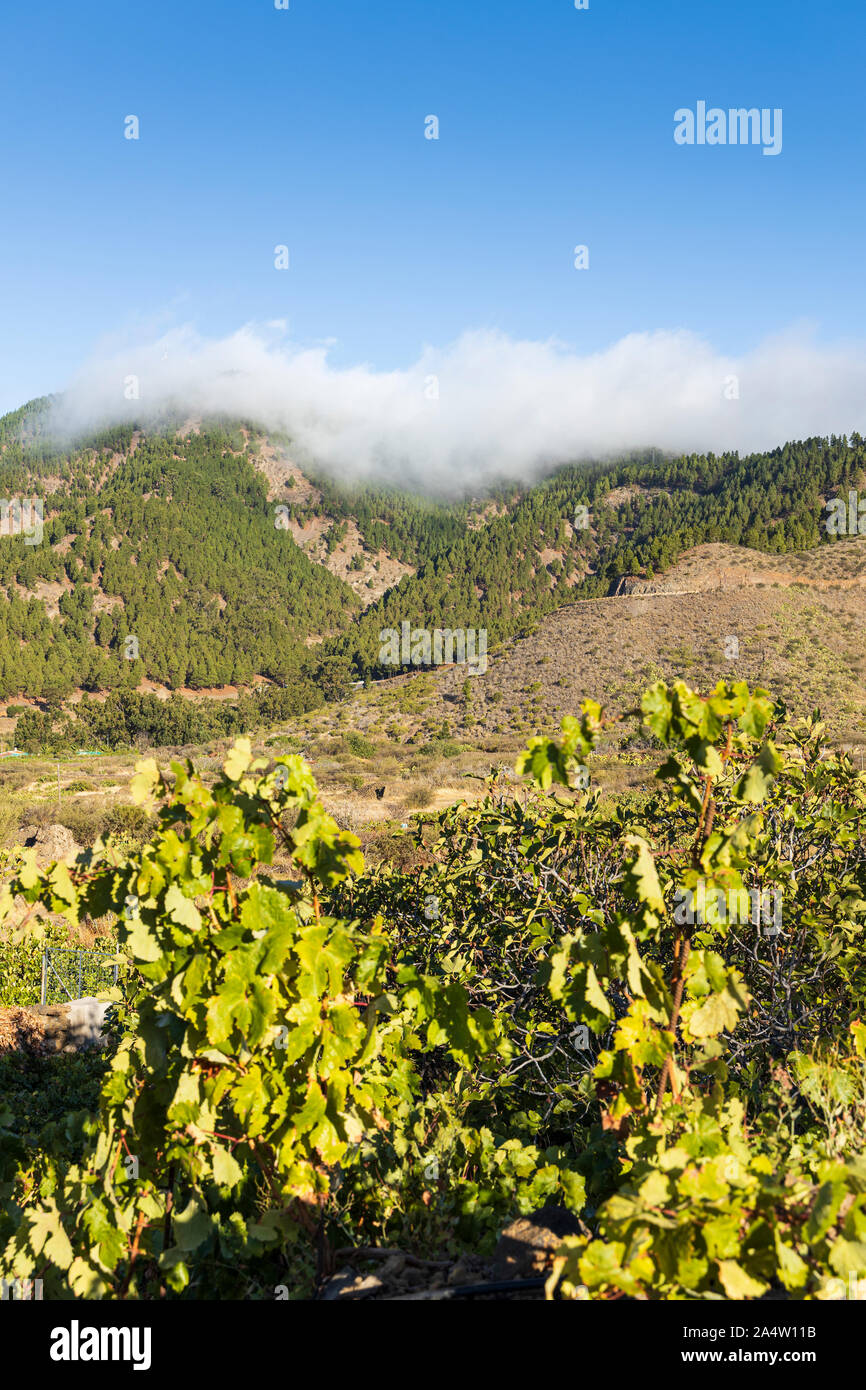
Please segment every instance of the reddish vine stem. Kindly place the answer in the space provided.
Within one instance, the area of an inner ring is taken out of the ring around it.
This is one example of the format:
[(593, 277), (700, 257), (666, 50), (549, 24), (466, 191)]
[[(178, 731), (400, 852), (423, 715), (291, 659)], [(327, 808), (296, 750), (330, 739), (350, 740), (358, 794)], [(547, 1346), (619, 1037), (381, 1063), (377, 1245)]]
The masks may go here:
[(163, 1226), (163, 1252), (169, 1248), (171, 1241), (171, 1235), (173, 1208), (173, 1191), (175, 1176), (175, 1166), (173, 1162), (169, 1167), (168, 1174), (166, 1204)]
[(226, 869), (225, 873), (226, 891), (231, 907), (233, 913), (237, 913), (237, 899), (228, 869)]
[(119, 1297), (125, 1300), (131, 1279), (133, 1268), (139, 1252), (139, 1245), (142, 1231), (145, 1221), (145, 1216), (143, 1210), (139, 1213), (130, 1253), (130, 1258), (126, 1273), (122, 1284)]
[(109, 1185), (113, 1180), (114, 1174), (119, 1160), (122, 1147), (124, 1143), (125, 1135), (125, 1130), (121, 1130), (120, 1138), (118, 1142), (113, 1162), (109, 1174)]

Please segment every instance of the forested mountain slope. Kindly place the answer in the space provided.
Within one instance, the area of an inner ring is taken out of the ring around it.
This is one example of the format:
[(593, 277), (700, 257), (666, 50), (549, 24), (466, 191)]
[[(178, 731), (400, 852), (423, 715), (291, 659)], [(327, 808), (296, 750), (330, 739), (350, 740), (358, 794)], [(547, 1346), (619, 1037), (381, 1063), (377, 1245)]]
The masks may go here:
[[(532, 487), (503, 486), (484, 497), (441, 502), (409, 496), (383, 486), (345, 488), (311, 470), (286, 467), (284, 486), (264, 460), (291, 459), (291, 441), (269, 439), (248, 423), (167, 421), (159, 428), (120, 426), (72, 445), (52, 439), (49, 401), (36, 401), (0, 421), (0, 496), (44, 499), (44, 536), (4, 535), (0, 541), (0, 700), (27, 697), (56, 705), (76, 691), (140, 690), (145, 679), (176, 691), (252, 685), (258, 677), (285, 691), (281, 716), (344, 693), (352, 679), (395, 673), (378, 663), (382, 628), (487, 628), (490, 647), (564, 604), (607, 594), (625, 575), (652, 580), (694, 544), (717, 541), (777, 552), (810, 548), (828, 542), (823, 501), (857, 484), (866, 469), (866, 447), (861, 437), (807, 440), (761, 455), (667, 458), (654, 451), (614, 463), (564, 467)], [(399, 582), (383, 591), (382, 562), (392, 563)], [(301, 547), (294, 538), (316, 531), (316, 547)], [(342, 568), (328, 563), (339, 552)]]
[(5, 439), (0, 447), (4, 496), (44, 496), (44, 537), (41, 545), (24, 535), (5, 537), (0, 552), (0, 695), (65, 696), (77, 687), (92, 691), (137, 686), (144, 676), (169, 686), (197, 688), (250, 681), (257, 674), (283, 684), (309, 673), (307, 637), (344, 628), (361, 606), (351, 590), (323, 568), (312, 563), (284, 532), (276, 530), (263, 483), (248, 457), (243, 437), (215, 426), (200, 434), (144, 434), (123, 429), (70, 453)]

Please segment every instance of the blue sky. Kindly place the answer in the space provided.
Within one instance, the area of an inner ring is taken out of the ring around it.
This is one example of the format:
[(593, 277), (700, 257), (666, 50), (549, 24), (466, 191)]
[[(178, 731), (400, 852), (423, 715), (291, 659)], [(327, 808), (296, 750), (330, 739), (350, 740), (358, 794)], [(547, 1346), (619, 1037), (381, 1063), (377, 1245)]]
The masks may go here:
[[(827, 341), (863, 335), (864, 218), (862, 81), (866, 19), (862, 0), (700, 3), (691, 0), (591, 0), (587, 12), (564, 0), (298, 0), (282, 12), (269, 0), (153, 0), (141, 4), (49, 2), (5, 8), (0, 23), (0, 138), (5, 196), (0, 234), (0, 411), (62, 386), (107, 334), (153, 335), (188, 322), (207, 337), (229, 334), (245, 323), (285, 319), (296, 344), (335, 340), (332, 362), (402, 369), (428, 344), (444, 346), (469, 329), (496, 329), (514, 338), (562, 340), (580, 354), (600, 351), (629, 332), (685, 328), (705, 336), (720, 353), (740, 353), (797, 320), (810, 320)], [(673, 141), (673, 112), (703, 99), (711, 105), (783, 108), (785, 146), (777, 159), (754, 148), (680, 148)], [(575, 272), (571, 250), (579, 242), (590, 246), (590, 270)], [(140, 116), (141, 140), (123, 139), (124, 116)], [(277, 243), (290, 246), (291, 270), (273, 269)], [(440, 120), (440, 140), (424, 140), (424, 119), (434, 113)]]

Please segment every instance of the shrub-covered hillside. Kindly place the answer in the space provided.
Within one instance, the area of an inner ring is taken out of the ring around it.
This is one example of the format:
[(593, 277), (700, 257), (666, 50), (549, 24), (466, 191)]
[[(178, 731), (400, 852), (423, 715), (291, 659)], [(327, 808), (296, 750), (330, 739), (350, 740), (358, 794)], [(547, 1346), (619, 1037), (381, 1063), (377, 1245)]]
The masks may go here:
[[(617, 463), (563, 468), (531, 488), (502, 487), (485, 497), (435, 502), (375, 486), (349, 490), (321, 477), (301, 488), (269, 488), (265, 461), (275, 450), (253, 426), (220, 421), (142, 429), (120, 426), (73, 445), (52, 438), (50, 402), (37, 401), (0, 421), (0, 484), (5, 499), (41, 497), (45, 516), (41, 534), (4, 535), (0, 550), (0, 700), (24, 696), (47, 702), (48, 716), (74, 691), (139, 690), (145, 680), (178, 691), (267, 682), (292, 691), (289, 714), (345, 692), (353, 679), (395, 673), (380, 663), (380, 631), (385, 628), (486, 628), (490, 647), (561, 605), (604, 594), (623, 576), (656, 575), (700, 541), (723, 541), (777, 552), (815, 546), (828, 539), (822, 502), (859, 481), (866, 459), (861, 437), (808, 440), (756, 456), (662, 458), (655, 451)], [(354, 566), (379, 566), (391, 556), (403, 577), (377, 598), (361, 598), (347, 581)], [(352, 523), (355, 550), (342, 578), (294, 540), (311, 525), (322, 539), (326, 561)]]

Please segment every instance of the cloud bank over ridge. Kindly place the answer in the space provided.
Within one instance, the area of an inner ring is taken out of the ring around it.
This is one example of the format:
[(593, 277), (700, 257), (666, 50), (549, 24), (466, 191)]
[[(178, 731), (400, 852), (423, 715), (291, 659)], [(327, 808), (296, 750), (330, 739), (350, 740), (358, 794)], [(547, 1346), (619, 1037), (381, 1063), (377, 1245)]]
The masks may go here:
[(691, 331), (633, 333), (598, 353), (580, 355), (557, 342), (518, 341), (496, 331), (471, 331), (444, 349), (427, 348), (409, 368), (391, 371), (331, 365), (328, 347), (300, 348), (286, 341), (284, 324), (250, 325), (220, 340), (203, 338), (191, 327), (178, 328), (149, 343), (98, 353), (75, 375), (58, 409), (58, 425), (75, 433), (116, 421), (155, 419), (169, 407), (190, 415), (220, 414), (253, 420), (269, 429), (290, 433), (297, 461), (312, 461), (344, 481), (376, 478), (448, 494), (501, 478), (527, 480), (561, 462), (607, 457), (651, 445), (670, 451), (749, 451), (816, 434), (845, 433), (866, 426), (866, 343), (819, 345), (806, 327), (767, 340), (742, 358), (726, 357)]

